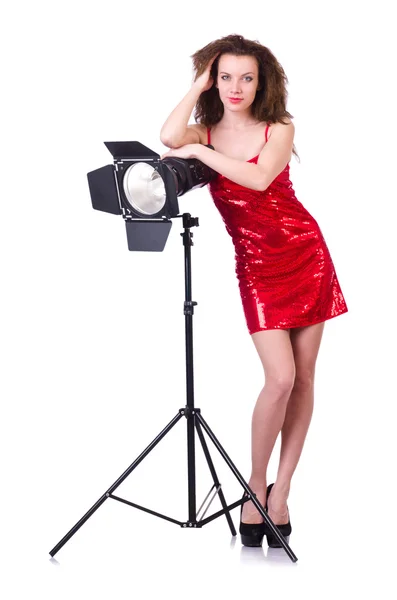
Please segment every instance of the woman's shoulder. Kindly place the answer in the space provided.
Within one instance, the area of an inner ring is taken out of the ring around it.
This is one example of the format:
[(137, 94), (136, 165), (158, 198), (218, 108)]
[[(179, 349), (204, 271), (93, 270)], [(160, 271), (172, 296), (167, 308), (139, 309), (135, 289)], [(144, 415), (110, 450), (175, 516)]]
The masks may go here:
[(269, 122), (267, 123), (268, 127), (268, 135), (270, 138), (270, 136), (275, 130), (279, 129), (284, 128), (287, 126), (294, 132), (295, 128), (291, 118), (285, 116), (285, 117), (282, 118), (282, 122), (278, 121), (274, 123)]

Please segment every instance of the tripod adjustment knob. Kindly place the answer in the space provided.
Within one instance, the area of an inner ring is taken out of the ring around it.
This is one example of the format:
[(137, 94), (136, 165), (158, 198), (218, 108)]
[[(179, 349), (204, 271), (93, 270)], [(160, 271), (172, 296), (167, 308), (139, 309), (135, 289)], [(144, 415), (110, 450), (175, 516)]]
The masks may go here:
[(194, 306), (198, 305), (196, 301), (185, 301), (184, 304), (184, 315), (193, 315), (194, 313)]

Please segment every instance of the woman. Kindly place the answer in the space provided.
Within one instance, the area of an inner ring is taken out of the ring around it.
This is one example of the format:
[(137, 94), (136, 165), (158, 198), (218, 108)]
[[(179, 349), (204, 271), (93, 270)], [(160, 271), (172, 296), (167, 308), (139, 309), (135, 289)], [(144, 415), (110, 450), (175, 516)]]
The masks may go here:
[[(293, 117), (286, 109), (286, 76), (282, 67), (268, 48), (237, 35), (230, 35), (210, 43), (192, 56), (196, 78), (190, 90), (170, 115), (162, 127), (160, 140), (172, 150), (162, 156), (200, 159), (219, 174), (209, 185), (210, 192), (235, 246), (237, 278), (248, 328), (264, 369), (265, 383), (254, 408), (252, 422), (252, 472), (248, 483), (274, 523), (288, 541), (292, 529), (287, 502), (292, 477), (300, 457), (313, 412), (315, 366), (325, 322), (348, 311), (327, 246), (317, 222), (296, 198), (289, 176), (289, 162), (295, 150)], [(260, 545), (265, 533), (270, 547), (279, 546), (252, 502), (246, 501), (242, 508), (240, 531), (244, 545)], [(270, 455), (281, 429), (281, 453), (276, 482), (267, 487), (266, 473)], [(196, 124), (187, 125), (194, 107)], [(216, 150), (207, 147), (210, 142)]]

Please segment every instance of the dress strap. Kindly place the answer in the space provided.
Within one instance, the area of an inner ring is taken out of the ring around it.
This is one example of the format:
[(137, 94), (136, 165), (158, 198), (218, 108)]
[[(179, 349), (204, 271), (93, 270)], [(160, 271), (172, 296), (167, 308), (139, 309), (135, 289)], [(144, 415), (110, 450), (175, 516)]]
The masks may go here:
[(207, 128), (207, 132), (208, 144), (212, 143), (211, 142), (210, 129), (211, 128)]
[(267, 143), (268, 140), (268, 134), (269, 124), (268, 124), (265, 131), (265, 137)]

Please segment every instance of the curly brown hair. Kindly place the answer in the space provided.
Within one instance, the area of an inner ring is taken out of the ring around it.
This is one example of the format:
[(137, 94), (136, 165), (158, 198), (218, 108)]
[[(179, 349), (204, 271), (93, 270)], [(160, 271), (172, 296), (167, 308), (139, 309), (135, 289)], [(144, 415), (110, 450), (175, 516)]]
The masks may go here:
[[(258, 121), (270, 123), (279, 123), (288, 124), (282, 120), (286, 117), (293, 119), (292, 115), (285, 109), (288, 95), (286, 87), (288, 79), (283, 68), (269, 49), (256, 41), (249, 40), (238, 34), (232, 34), (213, 41), (194, 53), (191, 57), (193, 61), (193, 67), (195, 75), (194, 81), (203, 73), (210, 60), (219, 53), (211, 68), (211, 76), (214, 82), (217, 82), (218, 66), (221, 55), (226, 53), (238, 56), (248, 55), (256, 58), (258, 64), (259, 80), (259, 89), (251, 106), (252, 114)], [(224, 107), (219, 97), (218, 89), (214, 85), (209, 89), (201, 94), (195, 106), (194, 115), (195, 121), (207, 127), (211, 127), (220, 121), (224, 112)], [(292, 153), (299, 159), (294, 144)]]

